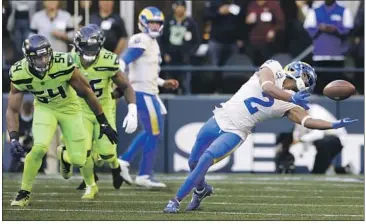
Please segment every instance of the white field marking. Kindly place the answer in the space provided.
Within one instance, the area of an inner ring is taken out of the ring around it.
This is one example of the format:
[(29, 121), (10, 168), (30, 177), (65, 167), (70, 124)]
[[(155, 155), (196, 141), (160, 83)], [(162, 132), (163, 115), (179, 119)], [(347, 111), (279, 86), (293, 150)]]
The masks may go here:
[[(209, 181), (209, 183), (214, 185), (227, 184), (232, 184), (237, 185), (235, 184), (244, 185), (279, 185), (284, 186), (282, 185), (297, 186), (308, 186), (319, 187), (334, 188), (338, 187), (343, 188), (347, 188), (351, 187), (356, 188), (362, 188), (365, 186), (361, 183), (357, 183), (353, 184), (347, 183), (336, 183), (338, 184), (332, 183), (320, 183), (312, 182), (314, 183), (305, 182), (307, 183), (291, 182), (270, 182), (262, 181), (264, 182), (258, 181), (236, 181), (232, 180), (234, 181)], [(75, 186), (59, 185), (43, 185), (39, 183), (35, 183), (34, 185), (37, 186), (37, 185), (53, 187), (57, 186), (57, 188), (75, 188)], [(102, 181), (98, 181), (98, 183), (107, 184), (107, 183), (111, 185), (112, 184), (112, 180), (100, 180)], [(2, 187), (18, 187), (20, 183), (19, 184), (15, 184), (11, 183), (13, 184), (3, 184), (4, 186)], [(168, 183), (179, 184), (183, 183), (182, 181), (178, 181), (174, 180), (176, 181), (168, 181)], [(69, 182), (65, 182), (65, 184), (77, 184), (77, 182), (73, 183)], [(134, 188), (132, 187), (125, 187), (128, 188)]]
[[(283, 207), (287, 206), (308, 207), (364, 207), (364, 205), (339, 204), (292, 204), (284, 203), (280, 204), (258, 203), (243, 203), (221, 202), (206, 202), (203, 204), (214, 205), (230, 205), (251, 206), (283, 206)], [(117, 203), (122, 204), (120, 203), (139, 204), (163, 204), (167, 202), (168, 201), (128, 201), (124, 200), (120, 201), (110, 201), (112, 200), (107, 201), (105, 200), (101, 201), (97, 201), (89, 200), (91, 201), (75, 200), (56, 201), (46, 200), (31, 200), (32, 202), (53, 203)]]
[[(278, 195), (235, 195), (215, 194), (214, 197), (217, 198), (292, 198), (297, 199), (301, 198), (312, 199), (356, 199), (363, 200), (365, 195), (359, 196), (308, 196), (298, 195), (294, 196)], [(98, 194), (102, 197), (106, 197), (111, 196), (111, 197), (122, 196), (129, 196), (144, 195), (141, 197), (151, 197), (151, 198), (164, 196), (167, 197), (172, 193), (166, 192), (144, 191), (140, 191), (136, 193), (135, 192), (125, 193), (118, 192), (114, 193), (101, 192)], [(83, 193), (75, 190), (75, 193), (71, 193), (67, 192), (68, 193), (54, 192), (35, 192), (31, 195), (35, 195), (38, 197), (48, 196), (51, 195), (56, 196), (60, 196), (69, 195), (78, 196)], [(2, 197), (13, 197), (18, 192), (1, 192), (3, 193)]]
[[(364, 217), (364, 215), (339, 214), (316, 214), (282, 213), (258, 213), (236, 212), (215, 212), (197, 211), (194, 213), (199, 214), (204, 214), (227, 215), (249, 215), (272, 216), (307, 216), (314, 217), (312, 216), (325, 217)], [(152, 213), (154, 214), (159, 213), (164, 214), (162, 210), (149, 211), (143, 210), (145, 211), (131, 210), (89, 210), (67, 209), (46, 209), (26, 208), (22, 208), (18, 209), (14, 208), (9, 208), (11, 209), (3, 209), (3, 211), (28, 211), (51, 212), (77, 212), (100, 213), (143, 213), (141, 214)]]
[[(210, 174), (206, 175), (206, 180), (216, 181), (227, 180), (238, 181), (261, 181), (265, 182), (268, 181), (273, 182), (290, 181), (313, 182), (331, 182), (346, 183), (344, 182), (353, 183), (364, 183), (364, 176), (362, 175), (338, 177), (316, 176), (304, 174), (301, 174), (297, 176), (285, 176), (272, 174), (264, 175), (259, 174), (249, 175), (244, 173), (241, 175), (230, 175)], [(38, 175), (36, 179), (43, 179), (50, 180), (48, 179), (67, 181), (71, 181), (82, 180), (82, 177), (79, 175), (73, 176), (71, 180), (65, 180), (58, 174), (53, 174), (51, 175)], [(185, 180), (188, 175), (185, 174), (173, 175), (157, 175), (156, 177), (159, 179), (168, 181), (177, 180)], [(109, 181), (109, 174), (99, 174), (100, 180)], [(17, 177), (21, 178), (21, 175), (16, 175), (6, 175), (5, 180), (10, 179), (16, 179)]]

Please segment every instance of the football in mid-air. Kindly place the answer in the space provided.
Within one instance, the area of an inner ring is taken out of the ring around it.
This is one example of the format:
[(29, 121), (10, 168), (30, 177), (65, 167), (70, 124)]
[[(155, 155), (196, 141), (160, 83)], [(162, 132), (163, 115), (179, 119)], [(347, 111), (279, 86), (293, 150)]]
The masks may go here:
[(347, 81), (343, 80), (336, 80), (327, 84), (327, 85), (323, 90), (323, 95), (324, 95), (333, 100), (340, 101), (340, 100), (344, 100), (348, 98), (355, 93), (356, 90), (355, 89), (354, 85), (353, 85)]

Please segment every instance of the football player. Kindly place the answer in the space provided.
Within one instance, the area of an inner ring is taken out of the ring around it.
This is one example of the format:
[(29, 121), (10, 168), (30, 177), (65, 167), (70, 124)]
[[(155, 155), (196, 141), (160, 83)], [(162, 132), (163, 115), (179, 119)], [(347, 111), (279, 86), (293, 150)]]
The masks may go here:
[(232, 98), (213, 111), (214, 116), (208, 120), (200, 130), (198, 134), (189, 159), (190, 174), (178, 191), (175, 197), (170, 200), (164, 210), (167, 213), (177, 213), (179, 210), (180, 203), (189, 193), (194, 188), (193, 196), (186, 210), (190, 211), (198, 209), (202, 200), (213, 193), (213, 187), (205, 181), (205, 176), (210, 166), (220, 161), (235, 151), (246, 139), (251, 132), (252, 128), (259, 122), (272, 118), (287, 116), (291, 121), (311, 129), (336, 129), (341, 128), (356, 121), (346, 118), (332, 123), (324, 120), (311, 118), (305, 110), (309, 109), (307, 105), (309, 97), (315, 86), (317, 77), (313, 68), (308, 64), (301, 62), (292, 62), (283, 69), (279, 62), (272, 60), (267, 60), (260, 68), (237, 92)]
[[(116, 84), (121, 92), (122, 91), (128, 104), (128, 112), (123, 123), (126, 133), (133, 133), (136, 129), (138, 124), (137, 115), (137, 110), (135, 97), (135, 93), (128, 81), (124, 79), (123, 74), (120, 70), (119, 59), (117, 55), (107, 50), (102, 47), (104, 36), (99, 29), (94, 26), (89, 25), (82, 28), (75, 34), (74, 43), (75, 48), (71, 54), (82, 75), (86, 78), (95, 94), (113, 128), (115, 128), (115, 101), (112, 96), (112, 83)], [(116, 145), (111, 144), (106, 138), (98, 139), (99, 128), (98, 123), (87, 104), (81, 99), (79, 99), (81, 104), (84, 127), (86, 128), (87, 136), (86, 140), (87, 144), (87, 149), (92, 149), (93, 139), (95, 140), (95, 146), (96, 152), (102, 159), (110, 164), (112, 170), (113, 184), (116, 189), (119, 189), (123, 182), (123, 179), (120, 174), (121, 170), (116, 154)], [(94, 180), (94, 162), (92, 157), (88, 157), (87, 163), (80, 170), (86, 184), (86, 190), (82, 198), (85, 199), (94, 199), (95, 195), (99, 190)], [(63, 146), (58, 148), (58, 153), (68, 154), (67, 148)], [(71, 175), (71, 171), (64, 176), (67, 180)]]
[[(100, 133), (99, 138), (105, 135), (112, 144), (117, 143), (117, 134), (108, 121), (98, 100), (86, 79), (81, 75), (79, 70), (75, 64), (73, 58), (68, 53), (54, 52), (48, 40), (43, 35), (33, 35), (24, 40), (22, 48), (25, 57), (13, 65), (10, 70), (11, 88), (9, 95), (8, 107), (6, 113), (7, 125), (11, 142), (11, 151), (13, 155), (23, 154), (24, 150), (19, 143), (19, 122), (18, 118), (24, 92), (30, 92), (35, 96), (34, 105), (33, 132), (34, 144), (31, 150), (26, 156), (25, 161), (21, 189), (15, 199), (11, 204), (13, 206), (25, 206), (29, 204), (30, 198), (30, 194), (34, 180), (42, 163), (42, 159), (46, 153), (56, 130), (58, 124), (61, 128), (65, 142), (68, 149), (68, 156), (64, 156), (61, 160), (79, 167), (85, 165), (88, 157), (86, 145), (86, 137), (83, 123), (80, 104), (78, 96), (82, 97), (91, 109), (98, 123)], [(63, 172), (69, 172), (70, 166), (62, 165)]]
[(163, 13), (155, 7), (148, 7), (143, 9), (139, 16), (139, 21), (138, 25), (141, 32), (132, 36), (129, 41), (128, 48), (120, 63), (122, 72), (129, 64), (129, 80), (136, 93), (138, 115), (143, 125), (143, 130), (134, 139), (127, 152), (120, 156), (120, 162), (123, 176), (125, 180), (131, 183), (132, 179), (128, 172), (129, 164), (137, 153), (139, 149), (143, 148), (143, 155), (138, 175), (135, 180), (136, 185), (149, 188), (152, 187), (167, 187), (164, 183), (159, 182), (154, 179), (152, 175), (158, 140), (163, 132), (163, 114), (166, 114), (166, 109), (158, 95), (159, 91), (158, 86), (166, 88), (176, 89), (179, 85), (175, 79), (164, 80), (159, 77), (161, 58), (159, 46), (156, 39), (162, 34), (164, 19)]

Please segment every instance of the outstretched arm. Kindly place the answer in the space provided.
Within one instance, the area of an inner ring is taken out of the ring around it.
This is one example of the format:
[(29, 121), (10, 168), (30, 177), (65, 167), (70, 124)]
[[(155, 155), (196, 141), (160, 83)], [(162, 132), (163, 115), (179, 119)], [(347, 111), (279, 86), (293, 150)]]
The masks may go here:
[(357, 121), (357, 119), (353, 120), (346, 118), (332, 123), (321, 119), (315, 119), (311, 118), (307, 112), (301, 108), (299, 107), (294, 107), (288, 111), (287, 116), (290, 120), (307, 128), (312, 129), (324, 130), (331, 129), (336, 129), (344, 127), (349, 124), (353, 123)]

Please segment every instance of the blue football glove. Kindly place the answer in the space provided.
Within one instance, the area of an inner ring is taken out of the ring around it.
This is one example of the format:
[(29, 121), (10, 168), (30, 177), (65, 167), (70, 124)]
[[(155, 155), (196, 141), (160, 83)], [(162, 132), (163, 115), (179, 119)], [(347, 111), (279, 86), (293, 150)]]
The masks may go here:
[(344, 127), (350, 124), (358, 121), (358, 119), (353, 119), (353, 120), (349, 118), (345, 118), (340, 120), (339, 120), (333, 123), (332, 124), (333, 129), (343, 128)]
[(23, 148), (19, 142), (18, 140), (14, 139), (12, 139), (11, 142), (11, 155), (15, 158), (19, 158), (23, 156), (25, 152)]
[(298, 91), (300, 92), (296, 92), (293, 96), (292, 95), (291, 102), (302, 107), (306, 110), (309, 110), (309, 108), (307, 104), (310, 102), (307, 98), (310, 97), (310, 93), (304, 92)]

